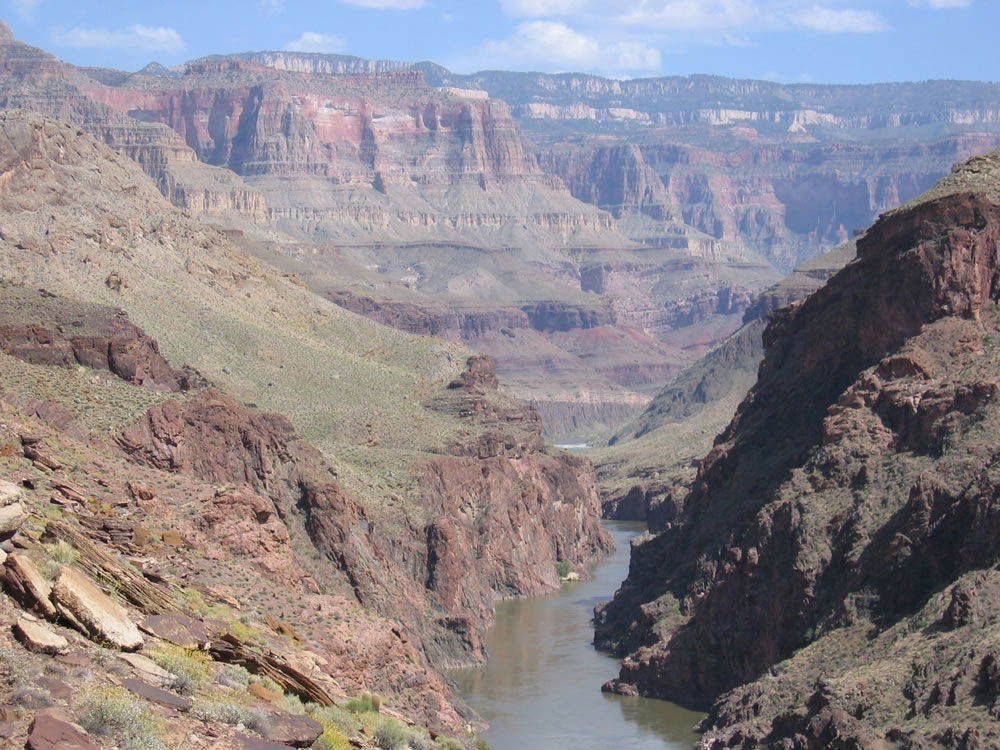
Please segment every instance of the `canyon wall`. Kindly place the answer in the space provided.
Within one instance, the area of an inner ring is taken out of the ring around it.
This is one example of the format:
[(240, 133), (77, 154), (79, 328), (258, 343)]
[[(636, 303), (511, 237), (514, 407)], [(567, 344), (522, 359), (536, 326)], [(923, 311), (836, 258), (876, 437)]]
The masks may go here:
[[(989, 434), (995, 414), (995, 337), (997, 328), (1000, 156), (971, 159), (920, 200), (882, 217), (858, 242), (858, 258), (802, 303), (774, 312), (764, 335), (765, 355), (757, 382), (703, 461), (676, 518), (659, 534), (634, 547), (629, 579), (598, 617), (598, 642), (626, 656), (620, 676), (608, 689), (651, 694), (707, 707), (723, 693), (707, 722), (706, 747), (809, 746), (833, 733), (863, 746), (881, 740), (961, 747), (968, 732), (990, 724), (991, 688), (960, 676), (975, 673), (992, 658), (972, 620), (943, 612), (997, 563), (998, 547), (983, 534), (995, 515)], [(947, 637), (906, 639), (906, 634), (937, 622)], [(948, 700), (935, 696), (934, 685), (955, 685)], [(890, 664), (906, 664), (897, 675), (883, 681)], [(804, 705), (788, 695), (809, 696)]]

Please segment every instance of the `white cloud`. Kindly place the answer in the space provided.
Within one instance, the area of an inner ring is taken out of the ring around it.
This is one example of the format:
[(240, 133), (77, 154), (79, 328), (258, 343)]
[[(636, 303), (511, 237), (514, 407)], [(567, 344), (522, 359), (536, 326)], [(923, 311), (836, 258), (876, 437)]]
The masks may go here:
[(168, 27), (151, 27), (135, 24), (123, 30), (115, 30), (75, 27), (68, 30), (54, 29), (51, 35), (55, 44), (64, 47), (132, 50), (136, 51), (176, 53), (182, 51), (185, 45), (183, 39), (175, 29)]
[(675, 30), (694, 30), (734, 28), (743, 26), (760, 17), (763, 11), (755, 0), (640, 0), (614, 19), (618, 23), (629, 26)]
[(287, 43), (284, 47), (284, 50), (300, 52), (333, 53), (343, 52), (346, 48), (344, 40), (338, 37), (331, 35), (305, 31), (296, 39)]
[(871, 11), (848, 9), (837, 10), (818, 5), (814, 5), (793, 14), (792, 21), (801, 26), (812, 30), (830, 33), (868, 33), (886, 30), (886, 25), (881, 16), (877, 13)]
[(483, 48), (484, 56), (495, 64), (521, 67), (525, 64), (540, 64), (546, 66), (559, 66), (563, 69), (651, 71), (660, 68), (661, 58), (658, 50), (638, 41), (620, 41), (602, 42), (592, 37), (578, 32), (564, 24), (550, 21), (529, 21), (517, 25), (512, 36), (503, 41), (488, 41)]
[(34, 12), (40, 1), (41, 0), (13, 0), (13, 4), (18, 15), (25, 21), (32, 21), (34, 18)]
[(918, 7), (923, 6), (929, 7), (935, 9), (962, 8), (970, 7), (974, 0), (910, 0), (910, 5)]
[(507, 13), (515, 16), (528, 18), (562, 16), (574, 14), (587, 9), (590, 4), (589, 0), (502, 0), (502, 6)]
[(402, 10), (410, 10), (424, 7), (428, 4), (426, 0), (339, 0), (345, 4), (352, 5), (364, 8), (383, 10), (389, 9)]

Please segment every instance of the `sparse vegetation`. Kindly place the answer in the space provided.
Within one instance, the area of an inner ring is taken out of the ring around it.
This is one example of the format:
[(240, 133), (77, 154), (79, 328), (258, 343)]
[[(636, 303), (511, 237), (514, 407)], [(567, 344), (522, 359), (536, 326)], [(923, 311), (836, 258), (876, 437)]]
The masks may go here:
[(377, 746), (382, 750), (404, 750), (409, 747), (409, 733), (401, 723), (394, 719), (386, 717), (379, 725), (375, 732), (374, 737)]
[(217, 722), (233, 726), (241, 726), (258, 732), (266, 723), (267, 718), (264, 712), (238, 700), (218, 698), (208, 698), (194, 701), (191, 710), (193, 716), (207, 722)]
[(563, 560), (556, 562), (555, 566), (556, 572), (560, 579), (565, 579), (569, 574), (571, 570), (571, 561)]
[(186, 695), (192, 695), (200, 688), (206, 686), (211, 680), (211, 672), (209, 666), (211, 659), (208, 655), (196, 650), (185, 649), (171, 644), (162, 644), (159, 648), (152, 652), (151, 656), (156, 663), (174, 676), (170, 687), (180, 693)]
[(79, 708), (79, 722), (89, 733), (113, 739), (125, 750), (167, 750), (163, 740), (164, 732), (162, 724), (150, 711), (145, 703), (122, 688), (117, 687), (94, 688), (84, 695)]

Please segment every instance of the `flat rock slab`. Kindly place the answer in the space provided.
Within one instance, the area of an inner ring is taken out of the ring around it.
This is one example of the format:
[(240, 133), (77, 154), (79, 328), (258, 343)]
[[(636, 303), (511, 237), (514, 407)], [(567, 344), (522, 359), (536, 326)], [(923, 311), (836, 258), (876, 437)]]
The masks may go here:
[(161, 705), (181, 711), (186, 711), (190, 709), (192, 703), (190, 699), (156, 687), (135, 678), (127, 678), (122, 681), (122, 685), (134, 694)]
[(171, 683), (177, 677), (164, 669), (147, 657), (140, 654), (125, 652), (118, 655), (120, 659), (124, 661), (134, 668), (145, 679), (153, 683), (159, 687), (164, 687)]
[(81, 623), (87, 636), (102, 638), (120, 650), (137, 651), (143, 644), (143, 637), (124, 608), (105, 594), (87, 576), (68, 566), (62, 566), (52, 589), (52, 601), (71, 616), (67, 619)]
[(30, 558), (22, 553), (14, 552), (9, 554), (4, 564), (3, 578), (5, 587), (9, 594), (24, 607), (35, 611), (50, 619), (56, 615), (56, 610), (50, 599), (51, 593), (51, 588), (48, 583), (39, 572)]
[(88, 736), (70, 723), (45, 712), (37, 714), (31, 725), (26, 746), (29, 750), (100, 750), (99, 746), (91, 741)]
[(203, 621), (184, 615), (150, 615), (139, 623), (139, 627), (145, 632), (185, 648), (196, 649), (212, 639), (212, 632)]
[(67, 653), (70, 649), (69, 641), (64, 637), (52, 631), (46, 626), (23, 617), (17, 621), (13, 627), (14, 636), (29, 650), (34, 652), (55, 655)]
[(252, 737), (245, 735), (237, 735), (235, 739), (234, 747), (240, 750), (291, 750), (291, 746), (259, 738)]
[(56, 661), (69, 666), (82, 667), (89, 666), (91, 662), (88, 656), (83, 651), (74, 651), (67, 654), (57, 656)]
[(296, 747), (308, 747), (323, 733), (324, 727), (318, 722), (306, 716), (296, 715), (285, 713), (269, 712), (261, 734), (269, 741)]

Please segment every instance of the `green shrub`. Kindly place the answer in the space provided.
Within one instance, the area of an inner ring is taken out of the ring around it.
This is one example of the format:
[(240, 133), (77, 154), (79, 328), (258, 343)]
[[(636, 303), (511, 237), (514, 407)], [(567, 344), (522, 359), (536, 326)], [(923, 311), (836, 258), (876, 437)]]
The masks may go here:
[(267, 720), (266, 714), (262, 711), (240, 702), (232, 700), (214, 699), (195, 700), (190, 710), (191, 714), (202, 721), (217, 722), (233, 726), (240, 726), (257, 731), (265, 725)]
[(492, 750), (492, 748), (483, 738), (476, 737), (473, 742), (473, 746), (474, 750)]
[(437, 744), (440, 750), (465, 750), (465, 745), (460, 741), (456, 739), (447, 737), (438, 737)]
[(324, 731), (311, 747), (321, 750), (348, 750), (352, 747), (347, 737), (337, 729), (331, 726), (325, 726)]
[(376, 745), (382, 750), (405, 750), (409, 745), (409, 734), (404, 726), (396, 720), (391, 718), (384, 718), (376, 730), (374, 736)]
[(53, 544), (44, 546), (50, 558), (61, 565), (71, 565), (77, 561), (79, 557), (79, 552), (70, 544), (64, 540), (59, 540)]
[(163, 740), (163, 728), (159, 720), (151, 714), (146, 704), (124, 689), (117, 687), (99, 688), (85, 693), (80, 705), (79, 722), (91, 734), (113, 738), (124, 750), (167, 750)]
[(152, 654), (153, 660), (164, 669), (171, 673), (174, 677), (170, 684), (171, 688), (184, 695), (192, 695), (200, 688), (207, 685), (211, 682), (211, 672), (209, 666), (211, 659), (208, 655), (202, 652), (183, 648), (170, 644), (164, 644)]
[(345, 708), (352, 713), (357, 714), (372, 712), (374, 711), (370, 695), (369, 693), (367, 696), (348, 700), (344, 705)]
[(247, 688), (250, 683), (252, 678), (250, 672), (240, 665), (234, 664), (225, 664), (218, 676), (217, 681), (224, 686), (239, 690)]
[(571, 565), (570, 561), (562, 560), (564, 561), (558, 561), (555, 566), (557, 574), (561, 580), (565, 578), (569, 575), (571, 569)]

